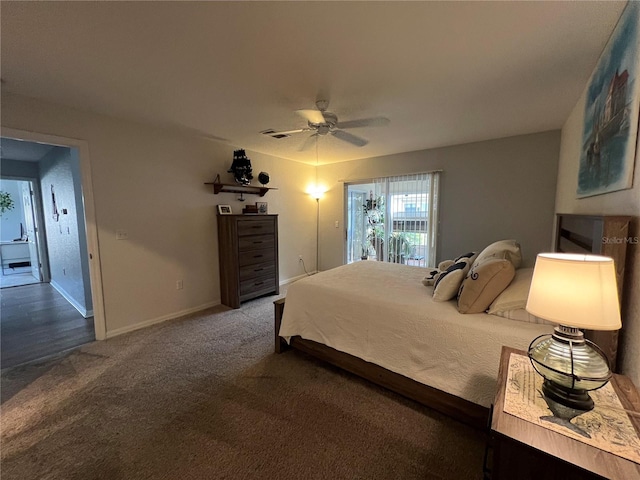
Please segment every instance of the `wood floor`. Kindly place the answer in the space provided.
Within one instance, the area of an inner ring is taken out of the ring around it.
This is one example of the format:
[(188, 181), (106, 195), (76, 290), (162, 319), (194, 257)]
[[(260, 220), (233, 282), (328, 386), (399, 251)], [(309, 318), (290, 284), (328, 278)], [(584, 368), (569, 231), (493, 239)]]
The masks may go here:
[(93, 317), (85, 318), (47, 282), (39, 284), (0, 289), (1, 306), (0, 317), (0, 365), (2, 369), (57, 353), (95, 340)]

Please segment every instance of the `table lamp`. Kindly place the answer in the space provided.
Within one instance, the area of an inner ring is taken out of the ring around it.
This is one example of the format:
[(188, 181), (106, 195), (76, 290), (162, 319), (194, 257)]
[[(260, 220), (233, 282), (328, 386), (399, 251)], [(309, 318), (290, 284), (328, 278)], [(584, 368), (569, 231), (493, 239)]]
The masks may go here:
[(537, 256), (526, 308), (531, 314), (557, 324), (552, 335), (543, 335), (534, 339), (529, 346), (528, 355), (534, 368), (544, 379), (542, 390), (543, 396), (551, 408), (552, 404), (583, 412), (591, 410), (595, 405), (587, 392), (603, 387), (612, 375), (607, 357), (593, 342), (585, 339), (581, 329), (598, 330), (616, 330), (621, 328), (621, 323), (614, 262), (611, 258), (593, 255), (544, 253)]

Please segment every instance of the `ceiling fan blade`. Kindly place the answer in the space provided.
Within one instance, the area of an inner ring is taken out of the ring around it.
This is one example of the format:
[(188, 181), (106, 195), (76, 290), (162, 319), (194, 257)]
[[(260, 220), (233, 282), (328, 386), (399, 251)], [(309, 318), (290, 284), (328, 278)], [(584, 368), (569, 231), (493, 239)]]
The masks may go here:
[(339, 122), (337, 125), (338, 128), (346, 129), (351, 128), (377, 126), (387, 126), (390, 122), (389, 118), (383, 117), (370, 117), (372, 118), (367, 118), (352, 120), (351, 121)]
[(309, 122), (313, 124), (320, 124), (325, 123), (324, 117), (321, 111), (317, 110), (297, 110), (296, 113), (304, 118)]
[(335, 137), (359, 147), (361, 147), (369, 143), (368, 141), (360, 137), (358, 137), (347, 132), (340, 130), (336, 130), (331, 132)]
[(299, 151), (305, 151), (310, 149), (316, 143), (318, 134), (316, 133), (314, 134), (309, 136), (301, 145), (298, 150)]
[(291, 134), (304, 132), (313, 130), (310, 128), (306, 127), (304, 128), (291, 130), (283, 131), (277, 131), (269, 130), (261, 132), (262, 133), (266, 135), (272, 136), (285, 135), (289, 135)]

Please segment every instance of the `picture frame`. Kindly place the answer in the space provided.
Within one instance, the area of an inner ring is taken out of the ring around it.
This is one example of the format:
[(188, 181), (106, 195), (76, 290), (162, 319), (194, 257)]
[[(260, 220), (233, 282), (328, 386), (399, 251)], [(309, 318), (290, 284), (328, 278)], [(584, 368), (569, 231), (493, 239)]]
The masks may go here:
[(222, 205), (217, 205), (218, 214), (221, 215), (230, 215), (232, 214), (232, 210), (230, 205), (220, 204)]
[(256, 206), (259, 214), (268, 214), (268, 203), (266, 202), (256, 202)]
[(640, 46), (638, 42), (637, 24), (640, 17), (640, 5), (636, 2), (629, 2), (605, 47), (588, 83), (586, 95), (577, 185), (577, 199), (632, 188), (637, 144), (638, 122), (640, 107), (638, 78), (640, 78)]

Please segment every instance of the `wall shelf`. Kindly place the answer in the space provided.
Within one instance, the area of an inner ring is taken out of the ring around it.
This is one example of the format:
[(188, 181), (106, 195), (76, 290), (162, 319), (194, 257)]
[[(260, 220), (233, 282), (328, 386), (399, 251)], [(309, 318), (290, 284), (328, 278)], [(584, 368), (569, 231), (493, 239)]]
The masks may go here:
[(273, 188), (262, 186), (232, 184), (220, 183), (218, 174), (213, 182), (205, 182), (205, 185), (213, 185), (214, 190), (214, 194), (224, 193), (222, 192), (245, 194), (254, 194), (262, 197), (270, 190), (277, 190), (277, 188)]

